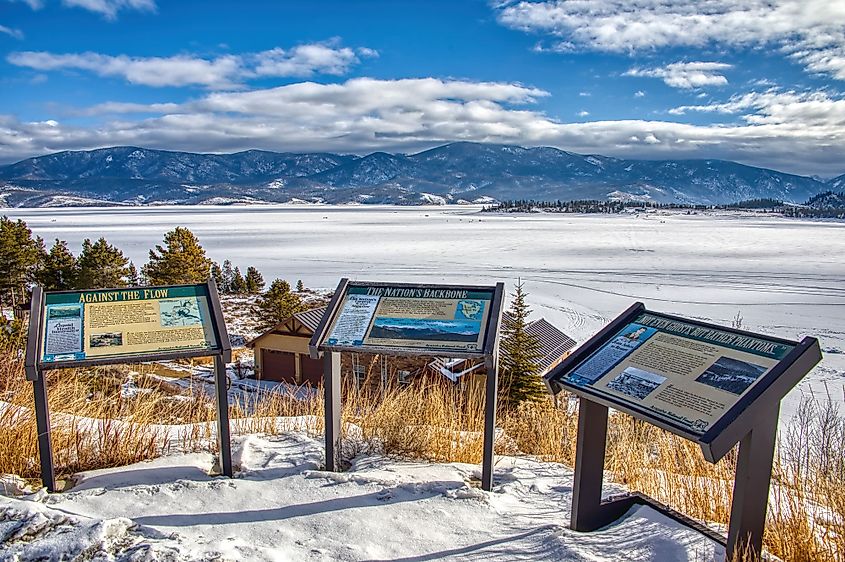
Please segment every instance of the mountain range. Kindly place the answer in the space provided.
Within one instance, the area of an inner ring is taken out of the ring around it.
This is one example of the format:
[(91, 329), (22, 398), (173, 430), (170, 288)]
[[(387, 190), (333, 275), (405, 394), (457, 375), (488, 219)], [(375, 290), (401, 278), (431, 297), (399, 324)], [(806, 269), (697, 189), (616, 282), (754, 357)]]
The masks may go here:
[(827, 181), (721, 160), (637, 160), (578, 154), (549, 147), (527, 148), (509, 145), (455, 142), (411, 155), (376, 152), (363, 156), (326, 153), (280, 153), (256, 150), (227, 154), (201, 154), (128, 147), (117, 147), (83, 151), (67, 151), (23, 160), (0, 168), (0, 206), (37, 206), (173, 204), (221, 204), (272, 202), (379, 203), (383, 204), (478, 203), (517, 199), (552, 200), (595, 199), (641, 200), (668, 203), (720, 204), (765, 197), (799, 204), (820, 192), (845, 188), (845, 175)]

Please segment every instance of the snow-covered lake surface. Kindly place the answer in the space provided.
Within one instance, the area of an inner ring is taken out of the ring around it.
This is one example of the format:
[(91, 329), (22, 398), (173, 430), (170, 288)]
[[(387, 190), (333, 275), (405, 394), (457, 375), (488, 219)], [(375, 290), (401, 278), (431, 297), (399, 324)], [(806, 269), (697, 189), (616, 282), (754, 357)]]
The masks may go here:
[(221, 262), (227, 258), (240, 267), (257, 266), (267, 280), (279, 277), (315, 288), (334, 287), (342, 276), (362, 280), (491, 284), (503, 280), (510, 291), (518, 279), (523, 279), (535, 317), (543, 316), (580, 342), (638, 299), (652, 309), (728, 325), (739, 313), (743, 328), (792, 339), (813, 335), (820, 338), (825, 358), (812, 374), (786, 399), (783, 415), (792, 413), (802, 393), (830, 394), (835, 401), (845, 402), (845, 223), (731, 215), (495, 215), (478, 213), (478, 207), (267, 206), (241, 207), (182, 207), (25, 209), (4, 209), (10, 218), (21, 218), (50, 244), (54, 238), (65, 239), (77, 254), (83, 239), (103, 236), (140, 266), (146, 262), (149, 249), (175, 226), (187, 226), (197, 235), (211, 258)]

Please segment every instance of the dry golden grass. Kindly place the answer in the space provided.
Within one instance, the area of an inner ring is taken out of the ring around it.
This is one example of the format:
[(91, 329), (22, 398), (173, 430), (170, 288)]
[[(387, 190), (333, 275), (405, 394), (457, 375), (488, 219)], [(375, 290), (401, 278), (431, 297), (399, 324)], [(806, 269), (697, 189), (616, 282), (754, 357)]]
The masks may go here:
[[(159, 455), (168, 450), (213, 450), (216, 412), (212, 399), (200, 394), (186, 401), (181, 392), (145, 375), (146, 366), (136, 366), (136, 384), (147, 392), (129, 400), (120, 398), (120, 383), (125, 380), (127, 369), (80, 370), (74, 373), (51, 372), (49, 389), (57, 470), (61, 474), (127, 464)], [(780, 436), (780, 452), (776, 462), (765, 542), (768, 551), (785, 560), (845, 562), (845, 416), (832, 403), (806, 400), (789, 429)], [(480, 389), (465, 391), (439, 380), (404, 388), (344, 390), (344, 459), (370, 452), (435, 461), (480, 462), (482, 454), (484, 397)], [(608, 431), (606, 467), (615, 481), (642, 492), (694, 518), (723, 525), (728, 522), (735, 466), (735, 451), (715, 465), (706, 461), (697, 445), (623, 414), (612, 415)], [(499, 411), (498, 424), (504, 435), (496, 441), (497, 454), (524, 454), (573, 466), (578, 411), (569, 400), (562, 408), (547, 402), (522, 404), (516, 409)], [(14, 473), (30, 479), (39, 477), (31, 385), (25, 381), (20, 361), (0, 358), (0, 400), (13, 405), (0, 410), (0, 473)], [(282, 430), (279, 417), (301, 419), (297, 427), (319, 437), (323, 430), (323, 403), (321, 391), (304, 401), (275, 393), (261, 393), (230, 407), (233, 432), (274, 434)], [(185, 425), (181, 434), (164, 434), (160, 424)]]

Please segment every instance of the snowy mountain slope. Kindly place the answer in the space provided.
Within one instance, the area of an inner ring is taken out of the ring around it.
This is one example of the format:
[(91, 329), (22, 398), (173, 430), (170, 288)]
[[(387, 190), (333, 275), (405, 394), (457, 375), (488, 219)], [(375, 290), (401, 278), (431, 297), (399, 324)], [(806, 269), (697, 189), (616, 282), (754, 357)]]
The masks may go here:
[(831, 190), (836, 191), (845, 191), (845, 174), (835, 177), (828, 181), (827, 184)]
[[(295, 199), (333, 203), (354, 202), (416, 204), (426, 199), (423, 194), (454, 200), (475, 200), (479, 198), (555, 200), (625, 198), (669, 202), (717, 204), (757, 198), (769, 198), (802, 203), (828, 186), (815, 179), (718, 160), (677, 160), (655, 161), (625, 160), (597, 155), (581, 155), (549, 147), (525, 148), (518, 146), (457, 142), (411, 155), (377, 152), (361, 157), (323, 153), (299, 154), (256, 151), (216, 155), (173, 152), (126, 147), (59, 153), (27, 160), (0, 168), (0, 194), (13, 188), (35, 190), (45, 195), (77, 196), (131, 204), (156, 203), (200, 203), (210, 200), (242, 200), (247, 197), (258, 201), (285, 202)], [(20, 197), (8, 197), (8, 206), (21, 203)]]
[(635, 508), (620, 522), (590, 534), (574, 533), (568, 527), (572, 472), (560, 465), (504, 456), (496, 466), (497, 483), (492, 493), (483, 492), (473, 485), (478, 466), (462, 464), (431, 464), (390, 460), (377, 456), (359, 457), (347, 473), (321, 472), (322, 442), (294, 433), (275, 437), (253, 435), (240, 438), (233, 449), (241, 471), (235, 479), (209, 477), (210, 454), (180, 454), (122, 468), (85, 473), (76, 487), (64, 494), (37, 494), (21, 499), (0, 497), (0, 558), (56, 560), (78, 556), (100, 560), (566, 560), (721, 560), (724, 548), (646, 507)]

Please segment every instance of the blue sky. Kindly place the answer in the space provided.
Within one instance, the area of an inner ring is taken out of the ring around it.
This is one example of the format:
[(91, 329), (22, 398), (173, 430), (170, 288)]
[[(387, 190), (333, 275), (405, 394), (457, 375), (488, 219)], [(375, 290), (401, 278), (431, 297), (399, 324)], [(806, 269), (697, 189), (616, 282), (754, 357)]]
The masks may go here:
[(50, 152), (122, 145), (203, 152), (228, 152), (253, 148), (283, 151), (413, 152), (447, 142), (462, 140), (556, 147), (571, 151), (634, 158), (722, 158), (796, 173), (829, 176), (845, 173), (845, 0), (710, 0), (706, 3), (665, 0), (600, 0), (513, 2), (447, 1), (240, 2), (139, 0), (0, 0), (0, 164)]

